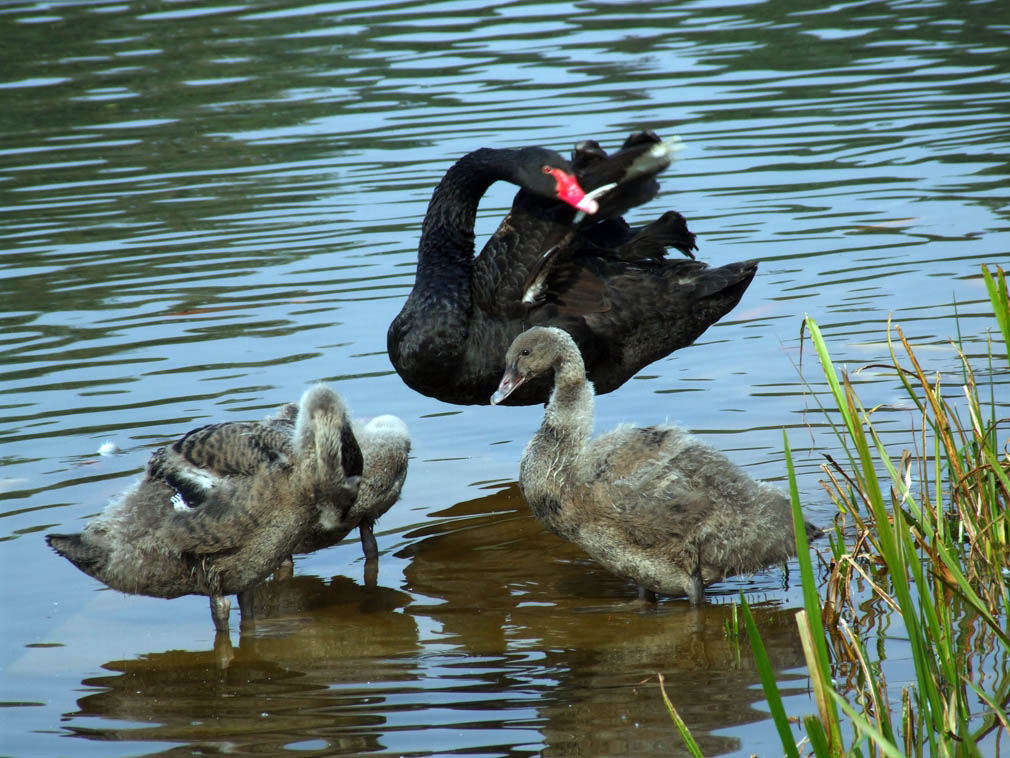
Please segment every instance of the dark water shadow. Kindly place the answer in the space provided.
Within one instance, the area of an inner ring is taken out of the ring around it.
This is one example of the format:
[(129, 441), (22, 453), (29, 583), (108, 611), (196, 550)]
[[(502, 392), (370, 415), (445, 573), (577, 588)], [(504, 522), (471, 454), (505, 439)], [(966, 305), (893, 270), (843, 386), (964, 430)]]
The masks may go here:
[[(82, 681), (91, 691), (78, 699), (78, 711), (64, 715), (67, 733), (87, 740), (143, 743), (145, 754), (239, 753), (266, 754), (294, 749), (312, 754), (398, 754), (405, 740), (420, 754), (472, 753), (479, 735), (494, 735), (486, 754), (533, 755), (679, 755), (684, 749), (661, 701), (656, 673), (667, 677), (667, 691), (708, 755), (738, 750), (740, 740), (717, 732), (767, 720), (748, 644), (726, 633), (732, 606), (724, 602), (693, 608), (684, 600), (641, 604), (632, 586), (600, 569), (577, 548), (548, 534), (529, 514), (515, 483), (433, 514), (440, 520), (409, 532), (395, 559), (405, 560), (403, 590), (360, 584), (351, 578), (301, 575), (267, 581), (257, 592), (255, 626), (243, 631), (228, 666), (222, 667), (216, 651), (168, 651), (103, 665), (109, 673)], [(754, 611), (774, 666), (781, 672), (802, 666), (802, 656), (791, 611), (757, 597)], [(165, 743), (164, 753), (146, 753), (151, 743)], [(792, 675), (779, 677), (788, 692)]]
[[(311, 575), (268, 581), (257, 593), (257, 618), (254, 630), (243, 632), (229, 665), (221, 667), (216, 651), (168, 651), (103, 665), (111, 674), (85, 679), (82, 685), (98, 690), (77, 700), (79, 710), (64, 717), (80, 721), (67, 729), (72, 735), (99, 741), (185, 743), (182, 753), (280, 753), (293, 744), (317, 741), (331, 750), (349, 754), (380, 750), (388, 692), (403, 691), (419, 679), (413, 663), (419, 652), (415, 620), (399, 611), (411, 599), (406, 593), (383, 587), (363, 587), (341, 575), (327, 581)], [(79, 726), (90, 718), (132, 723), (123, 725)], [(171, 748), (164, 755), (177, 754)]]
[[(513, 687), (537, 690), (536, 708), (540, 730), (547, 745), (544, 755), (677, 754), (684, 749), (661, 702), (656, 673), (666, 676), (670, 696), (708, 755), (738, 749), (738, 741), (713, 732), (767, 719), (754, 705), (763, 699), (747, 640), (729, 636), (726, 626), (733, 609), (727, 602), (692, 608), (686, 600), (668, 599), (652, 605), (639, 601), (634, 587), (603, 570), (577, 548), (545, 531), (529, 513), (516, 484), (431, 515), (449, 519), (406, 535), (416, 540), (397, 554), (411, 559), (405, 570), (406, 589), (424, 597), (411, 604), (406, 612), (438, 620), (444, 643), (458, 645), (471, 658), (500, 656), (506, 661), (518, 651), (527, 651), (530, 656), (506, 669), (517, 679)], [(781, 672), (804, 665), (792, 611), (751, 596), (753, 610), (774, 667)], [(788, 690), (788, 674), (782, 684)]]

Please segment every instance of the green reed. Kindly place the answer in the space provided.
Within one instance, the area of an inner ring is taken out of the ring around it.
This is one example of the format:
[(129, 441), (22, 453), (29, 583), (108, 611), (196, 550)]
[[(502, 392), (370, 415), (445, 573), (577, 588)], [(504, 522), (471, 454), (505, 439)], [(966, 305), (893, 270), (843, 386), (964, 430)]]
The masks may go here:
[[(1010, 589), (1010, 453), (1007, 440), (1010, 419), (999, 417), (994, 378), (980, 385), (965, 353), (955, 346), (961, 364), (960, 391), (945, 396), (941, 376), (927, 374), (900, 327), (888, 328), (890, 364), (915, 407), (918, 422), (912, 451), (890, 452), (874, 424), (874, 409), (864, 408), (846, 372), (838, 375), (816, 322), (808, 317), (804, 325), (818, 356), (839, 422), (832, 421), (844, 455), (843, 463), (828, 457), (823, 485), (838, 509), (819, 583), (807, 544), (788, 437), (784, 440), (804, 603), (796, 618), (818, 713), (803, 718), (804, 749), (816, 756), (980, 756), (978, 742), (990, 737), (998, 743), (1010, 730)], [(799, 756), (799, 749), (750, 610), (741, 597), (742, 614), (766, 697), (786, 755)], [(1010, 369), (1010, 302), (1004, 270), (992, 274), (983, 266), (983, 276), (1003, 339), (1002, 348), (989, 339), (988, 376)], [(916, 676), (896, 697), (889, 692), (884, 641), (898, 623), (904, 627)]]

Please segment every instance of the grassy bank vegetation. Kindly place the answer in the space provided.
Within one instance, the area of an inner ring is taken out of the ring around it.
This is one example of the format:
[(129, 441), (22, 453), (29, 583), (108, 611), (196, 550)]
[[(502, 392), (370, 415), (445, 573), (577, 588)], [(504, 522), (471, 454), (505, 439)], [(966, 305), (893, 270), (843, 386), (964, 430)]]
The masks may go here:
[[(846, 372), (837, 372), (817, 323), (808, 318), (805, 325), (830, 390), (830, 404), (823, 412), (835, 430), (842, 453), (823, 464), (825, 488), (838, 512), (817, 566), (805, 538), (788, 438), (785, 443), (805, 607), (796, 614), (817, 711), (804, 717), (798, 733), (789, 719), (752, 616), (742, 597), (742, 615), (771, 712), (786, 756), (989, 756), (1010, 738), (1010, 514), (1010, 419), (1006, 418), (1010, 335), (1010, 303), (1004, 271), (981, 269), (1002, 341), (990, 335), (984, 366), (973, 366), (957, 342), (953, 344), (962, 367), (954, 383), (927, 369), (899, 326), (888, 328), (891, 370), (914, 405), (917, 429), (905, 448), (889, 449), (875, 423), (875, 408), (865, 408)], [(911, 660), (900, 670), (887, 660), (888, 638), (906, 640)], [(682, 721), (677, 725), (693, 753), (700, 756)]]

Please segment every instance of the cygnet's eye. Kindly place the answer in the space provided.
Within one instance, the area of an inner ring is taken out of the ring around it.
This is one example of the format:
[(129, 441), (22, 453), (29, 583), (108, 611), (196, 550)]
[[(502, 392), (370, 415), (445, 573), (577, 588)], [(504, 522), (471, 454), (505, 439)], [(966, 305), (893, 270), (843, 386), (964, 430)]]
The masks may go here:
[(531, 351), (527, 348), (525, 348), (520, 351), (520, 356), (529, 356)]

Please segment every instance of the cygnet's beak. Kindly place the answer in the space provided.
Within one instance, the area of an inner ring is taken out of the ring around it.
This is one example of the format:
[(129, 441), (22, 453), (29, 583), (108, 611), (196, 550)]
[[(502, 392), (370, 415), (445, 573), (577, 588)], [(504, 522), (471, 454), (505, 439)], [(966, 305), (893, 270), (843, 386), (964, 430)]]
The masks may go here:
[(489, 400), (492, 405), (496, 405), (502, 402), (517, 388), (522, 384), (524, 380), (519, 374), (514, 365), (507, 368), (501, 380), (498, 388)]

